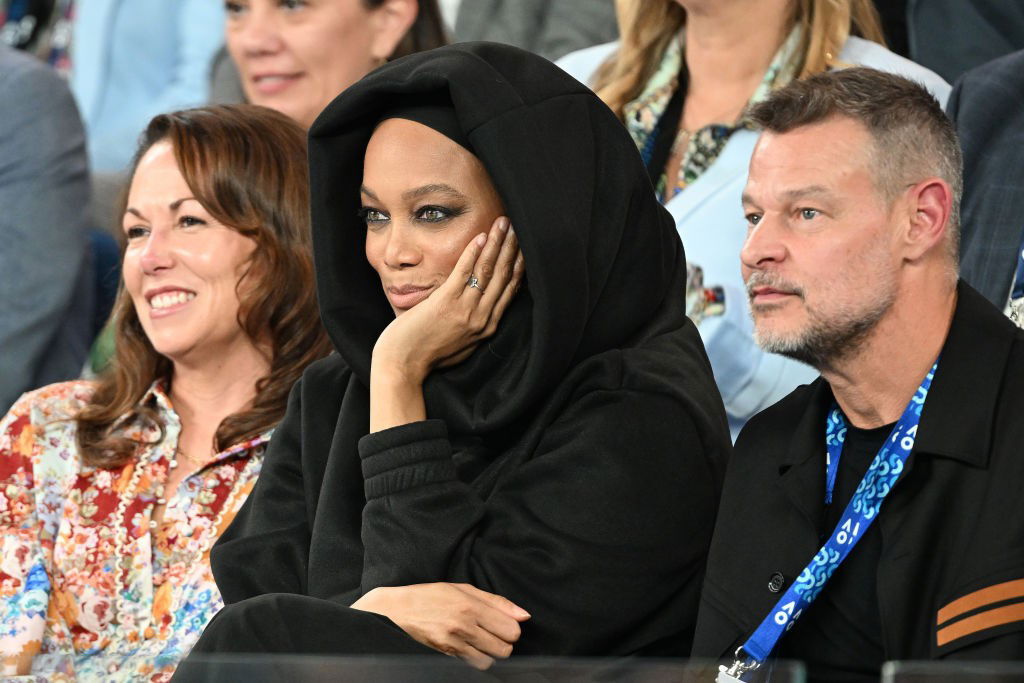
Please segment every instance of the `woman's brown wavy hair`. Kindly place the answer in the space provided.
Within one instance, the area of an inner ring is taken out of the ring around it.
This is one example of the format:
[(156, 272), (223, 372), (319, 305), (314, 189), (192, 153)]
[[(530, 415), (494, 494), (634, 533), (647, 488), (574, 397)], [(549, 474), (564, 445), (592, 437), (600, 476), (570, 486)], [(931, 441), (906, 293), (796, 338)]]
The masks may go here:
[[(288, 117), (270, 109), (252, 105), (227, 105), (186, 110), (154, 117), (143, 134), (132, 167), (132, 176), (145, 152), (158, 142), (169, 141), (182, 174), (195, 198), (215, 219), (257, 242), (256, 247), (236, 287), (240, 300), (238, 322), (246, 334), (269, 354), (269, 373), (256, 382), (256, 397), (249, 407), (224, 419), (214, 434), (217, 451), (257, 435), (279, 422), (285, 413), (288, 391), (309, 363), (328, 354), (331, 348), (319, 318), (312, 263), (305, 131)], [(111, 468), (131, 461), (141, 443), (123, 436), (122, 427), (129, 425), (156, 427), (162, 440), (165, 429), (154, 407), (141, 403), (152, 383), (161, 379), (168, 388), (172, 379), (172, 361), (159, 354), (148, 340), (122, 279), (112, 318), (116, 336), (115, 351), (107, 370), (100, 376), (89, 404), (76, 416), (79, 448), (84, 464)], [(122, 214), (127, 202), (127, 189), (122, 197)]]

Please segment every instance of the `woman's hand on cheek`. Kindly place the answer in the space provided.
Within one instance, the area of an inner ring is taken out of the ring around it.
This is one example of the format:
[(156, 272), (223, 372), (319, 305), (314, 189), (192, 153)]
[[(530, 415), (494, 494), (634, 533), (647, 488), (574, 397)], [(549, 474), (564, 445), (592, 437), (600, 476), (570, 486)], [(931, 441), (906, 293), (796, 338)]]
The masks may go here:
[(531, 617), (527, 612), (503, 597), (478, 589), (468, 584), (433, 583), (373, 589), (351, 605), (352, 608), (375, 613), (388, 617), (415, 640), (443, 653), (461, 658), (474, 667), (482, 670), (488, 668), (496, 658), (507, 658), (520, 636), (520, 623)]
[[(503, 315), (519, 287), (524, 273), (524, 264), (515, 233), (507, 217), (502, 216), (495, 221), (487, 235), (482, 234), (470, 241), (447, 280), (425, 300), (396, 318), (382, 333), (374, 347), (372, 372), (397, 373), (411, 383), (420, 384), (432, 369), (440, 365), (454, 364), (468, 357), (480, 342), (494, 334)], [(471, 278), (475, 278), (476, 286), (470, 286)]]

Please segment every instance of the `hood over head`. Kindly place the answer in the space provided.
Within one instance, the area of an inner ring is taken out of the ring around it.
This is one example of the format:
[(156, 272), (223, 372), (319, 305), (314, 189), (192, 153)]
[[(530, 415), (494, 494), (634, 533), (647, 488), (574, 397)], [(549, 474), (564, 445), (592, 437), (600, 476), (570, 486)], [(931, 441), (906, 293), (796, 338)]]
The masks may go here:
[(444, 419), (454, 433), (481, 434), (513, 424), (523, 417), (581, 361), (606, 351), (643, 345), (646, 340), (691, 325), (684, 316), (685, 257), (672, 218), (657, 201), (638, 152), (624, 127), (597, 96), (548, 60), (514, 47), (489, 43), (463, 43), (412, 55), (386, 64), (346, 90), (321, 113), (309, 132), (312, 219), (318, 292), (323, 321), (336, 348), (357, 377), (368, 386), (372, 349), (379, 335), (394, 318), (378, 277), (365, 258), (365, 224), (358, 216), (364, 152), (379, 120), (422, 105), (451, 107), (465, 141), (489, 173), (515, 229), (525, 261), (526, 283), (501, 321), (496, 334), (459, 365), (433, 371), (424, 386), (428, 417)]

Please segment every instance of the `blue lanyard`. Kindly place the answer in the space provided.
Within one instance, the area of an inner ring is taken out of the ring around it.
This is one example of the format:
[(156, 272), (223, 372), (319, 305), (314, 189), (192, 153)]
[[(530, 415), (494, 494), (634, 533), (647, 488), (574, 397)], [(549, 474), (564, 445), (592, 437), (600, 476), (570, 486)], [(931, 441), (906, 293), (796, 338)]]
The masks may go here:
[[(829, 538), (737, 653), (737, 658), (730, 669), (721, 671), (729, 677), (720, 680), (740, 680), (742, 673), (755, 669), (766, 660), (782, 637), (818, 596), (826, 583), (876, 518), (884, 499), (893, 488), (914, 446), (922, 409), (938, 364), (938, 359), (923, 380), (884, 444), (876, 455)], [(826, 502), (830, 504), (846, 429), (846, 421), (838, 407), (833, 407), (828, 417), (826, 428), (827, 465), (826, 470)], [(749, 657), (745, 661), (741, 656), (743, 651)]]
[(828, 415), (826, 427), (826, 473), (825, 504), (831, 506), (838, 470), (838, 466), (847, 430), (845, 419), (838, 407), (834, 407)]

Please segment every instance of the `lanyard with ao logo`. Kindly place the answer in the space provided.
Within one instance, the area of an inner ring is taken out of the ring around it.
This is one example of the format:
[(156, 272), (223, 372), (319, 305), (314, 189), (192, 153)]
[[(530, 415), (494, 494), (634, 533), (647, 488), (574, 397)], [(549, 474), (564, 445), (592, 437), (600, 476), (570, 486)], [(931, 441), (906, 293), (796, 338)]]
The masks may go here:
[[(756, 669), (766, 660), (781, 638), (818, 596), (826, 583), (876, 518), (883, 501), (895, 484), (914, 446), (922, 409), (938, 364), (937, 360), (925, 377), (890, 434), (873, 460), (843, 512), (839, 522), (829, 538), (745, 643), (737, 650), (735, 660), (730, 667), (721, 666), (716, 683), (731, 683), (743, 680), (743, 674)], [(827, 466), (826, 471), (826, 503), (831, 503), (838, 465), (846, 432), (846, 421), (836, 405), (829, 414), (826, 427)]]

